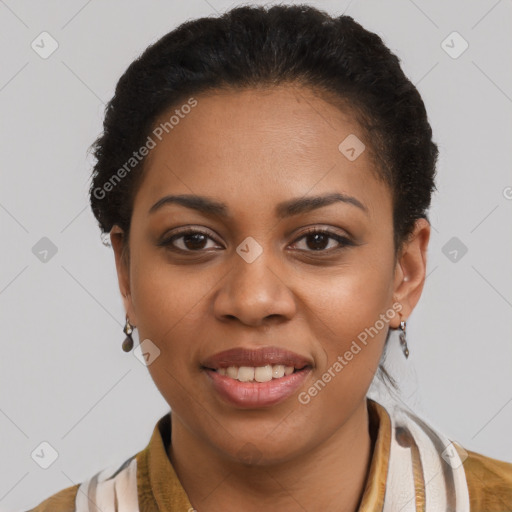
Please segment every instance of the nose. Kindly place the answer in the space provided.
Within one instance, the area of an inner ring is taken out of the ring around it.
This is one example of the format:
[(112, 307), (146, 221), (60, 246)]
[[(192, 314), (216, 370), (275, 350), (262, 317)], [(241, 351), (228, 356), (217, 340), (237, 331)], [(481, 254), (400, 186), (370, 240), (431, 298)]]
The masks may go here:
[(268, 256), (264, 250), (254, 261), (248, 262), (237, 253), (233, 255), (233, 266), (221, 282), (218, 290), (214, 297), (214, 313), (219, 320), (224, 321), (236, 319), (247, 326), (261, 326), (283, 322), (292, 318), (296, 310), (296, 304), (294, 296), (289, 286), (285, 281), (285, 274), (275, 258)]

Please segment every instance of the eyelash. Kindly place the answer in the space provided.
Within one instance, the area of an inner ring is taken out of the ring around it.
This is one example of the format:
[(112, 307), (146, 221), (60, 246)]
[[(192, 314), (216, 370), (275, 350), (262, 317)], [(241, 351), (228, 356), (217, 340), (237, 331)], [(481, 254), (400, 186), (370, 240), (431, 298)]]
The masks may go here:
[[(320, 253), (329, 254), (332, 252), (340, 250), (346, 247), (354, 246), (355, 244), (348, 238), (328, 230), (322, 230), (318, 228), (308, 228), (294, 243), (294, 244), (306, 237), (315, 234), (321, 234), (326, 235), (340, 243), (339, 247), (329, 249), (309, 250), (303, 251), (309, 253)], [(158, 246), (167, 247), (169, 250), (177, 252), (188, 253), (201, 252), (203, 249), (195, 250), (186, 250), (174, 247), (173, 242), (178, 239), (188, 235), (201, 234), (215, 241), (208, 232), (198, 229), (187, 229), (171, 236), (158, 243)]]

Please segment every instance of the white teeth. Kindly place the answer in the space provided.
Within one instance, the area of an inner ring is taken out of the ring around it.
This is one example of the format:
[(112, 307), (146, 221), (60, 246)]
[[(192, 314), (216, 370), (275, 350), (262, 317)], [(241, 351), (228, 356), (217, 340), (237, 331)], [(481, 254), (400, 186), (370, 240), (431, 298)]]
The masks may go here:
[(271, 365), (267, 365), (263, 367), (256, 367), (255, 370), (254, 375), (254, 379), (258, 382), (267, 382), (272, 380), (273, 373)]
[(254, 380), (255, 371), (255, 367), (245, 367), (243, 366), (238, 369), (238, 380), (242, 382), (248, 382)]
[(280, 378), (284, 376), (285, 374), (285, 369), (284, 365), (274, 365), (272, 368), (272, 377), (275, 378)]
[(238, 377), (238, 367), (231, 366), (227, 368), (227, 376), (232, 377), (230, 378), (237, 379)]
[(295, 369), (293, 366), (275, 365), (264, 365), (266, 366), (254, 367), (241, 366), (241, 367), (232, 366), (225, 368), (218, 368), (217, 371), (220, 375), (227, 376), (233, 379), (239, 380), (241, 382), (269, 382), (269, 381), (287, 376), (293, 373)]

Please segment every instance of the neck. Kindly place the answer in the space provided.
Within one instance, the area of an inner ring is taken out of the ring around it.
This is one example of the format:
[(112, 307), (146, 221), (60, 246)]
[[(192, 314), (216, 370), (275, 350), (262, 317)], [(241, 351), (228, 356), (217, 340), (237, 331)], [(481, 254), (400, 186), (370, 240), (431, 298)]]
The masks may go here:
[(242, 503), (245, 512), (260, 511), (263, 507), (286, 512), (300, 510), (311, 512), (330, 510), (342, 512), (356, 512), (363, 494), (369, 470), (373, 448), (369, 425), (366, 397), (350, 418), (331, 436), (315, 449), (283, 463), (263, 466), (250, 466), (234, 463), (210, 448), (187, 429), (175, 415), (171, 413), (172, 433), (168, 454), (179, 479), (193, 506), (200, 512), (210, 512), (239, 510)]

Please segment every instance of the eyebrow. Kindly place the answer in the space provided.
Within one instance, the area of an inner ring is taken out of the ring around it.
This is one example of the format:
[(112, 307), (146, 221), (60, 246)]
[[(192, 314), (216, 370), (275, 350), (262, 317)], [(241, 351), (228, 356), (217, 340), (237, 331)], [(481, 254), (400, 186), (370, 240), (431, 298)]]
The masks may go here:
[[(368, 208), (356, 198), (342, 193), (332, 193), (321, 196), (313, 196), (291, 199), (278, 204), (275, 209), (277, 217), (281, 219), (304, 213), (320, 208), (328, 206), (337, 202), (342, 202), (356, 207), (368, 214)], [(148, 214), (154, 213), (165, 205), (176, 204), (198, 211), (204, 214), (215, 215), (225, 218), (229, 218), (229, 210), (226, 204), (217, 201), (204, 196), (193, 195), (189, 194), (181, 195), (168, 195), (161, 198), (149, 209)]]

